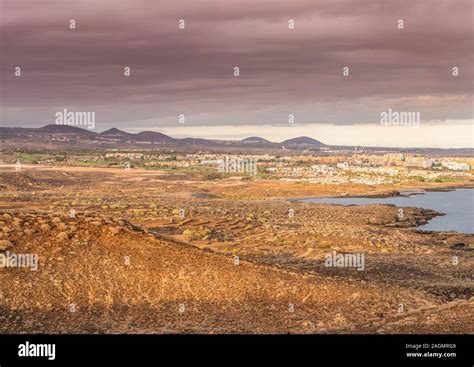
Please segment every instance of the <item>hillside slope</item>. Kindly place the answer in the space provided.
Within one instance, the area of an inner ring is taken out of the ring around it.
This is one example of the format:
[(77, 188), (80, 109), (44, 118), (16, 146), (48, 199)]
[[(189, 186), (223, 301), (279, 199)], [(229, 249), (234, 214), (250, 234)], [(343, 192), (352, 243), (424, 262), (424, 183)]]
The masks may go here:
[(2, 224), (2, 243), (11, 246), (8, 251), (19, 253), (38, 253), (40, 264), (38, 272), (23, 268), (4, 268), (0, 272), (0, 333), (19, 333), (25, 332), (40, 333), (176, 333), (306, 333), (357, 330), (357, 325), (396, 316), (398, 304), (402, 299), (407, 310), (437, 306), (439, 302), (427, 294), (394, 286), (378, 287), (374, 285), (311, 275), (248, 262), (236, 265), (231, 257), (163, 240), (122, 220), (93, 215), (71, 218), (66, 215), (0, 213)]

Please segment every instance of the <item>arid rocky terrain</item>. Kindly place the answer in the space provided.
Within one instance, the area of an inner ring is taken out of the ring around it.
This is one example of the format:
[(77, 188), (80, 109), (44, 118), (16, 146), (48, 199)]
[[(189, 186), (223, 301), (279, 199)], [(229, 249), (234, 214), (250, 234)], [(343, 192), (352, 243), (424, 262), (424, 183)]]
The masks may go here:
[[(26, 166), (17, 172), (11, 165), (0, 166), (0, 252), (33, 253), (39, 255), (38, 271), (22, 268), (0, 268), (0, 333), (396, 333), (474, 333), (473, 310), (474, 236), (454, 233), (420, 232), (415, 226), (424, 223), (438, 213), (418, 208), (404, 208), (404, 216), (400, 220), (397, 207), (384, 205), (350, 206), (299, 203), (288, 199), (309, 196), (385, 194), (408, 187), (382, 186), (368, 190), (366, 185), (301, 185), (269, 180), (207, 180), (198, 175), (143, 170)], [(334, 251), (340, 253), (364, 253), (365, 269), (325, 267), (325, 256)]]

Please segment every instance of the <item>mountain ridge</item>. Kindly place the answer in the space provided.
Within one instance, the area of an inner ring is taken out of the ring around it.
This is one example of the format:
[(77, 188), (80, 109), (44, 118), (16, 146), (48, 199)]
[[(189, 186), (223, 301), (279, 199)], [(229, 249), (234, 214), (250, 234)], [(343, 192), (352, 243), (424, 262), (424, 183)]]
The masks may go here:
[(192, 145), (207, 144), (211, 145), (222, 144), (229, 145), (229, 143), (236, 144), (247, 144), (277, 147), (283, 145), (287, 146), (296, 145), (304, 145), (318, 147), (326, 145), (315, 139), (307, 137), (299, 137), (288, 139), (281, 143), (273, 142), (257, 136), (253, 136), (240, 140), (220, 140), (190, 137), (178, 139), (160, 132), (147, 130), (136, 133), (130, 133), (114, 127), (99, 133), (76, 126), (51, 124), (42, 127), (36, 128), (6, 127), (0, 127), (0, 138), (7, 138), (12, 134), (17, 136), (24, 132), (28, 134), (40, 133), (77, 135), (83, 137), (95, 137), (103, 139), (111, 138), (109, 139), (132, 140), (138, 142), (154, 142), (186, 144)]
[(325, 155), (328, 149), (349, 152), (360, 152), (361, 147), (364, 151), (388, 153), (392, 152), (408, 152), (412, 154), (417, 154), (429, 152), (438, 154), (463, 155), (474, 156), (474, 149), (470, 147), (450, 148), (424, 147), (394, 147), (350, 145), (329, 145), (315, 139), (305, 136), (288, 139), (282, 142), (272, 142), (257, 136), (253, 136), (240, 140), (223, 140), (187, 137), (188, 138), (174, 138), (162, 133), (153, 131), (147, 131), (136, 133), (130, 133), (114, 127), (102, 132), (97, 132), (76, 126), (52, 124), (40, 127), (14, 127), (0, 126), (0, 147), (17, 148), (21, 145), (28, 148), (49, 148), (53, 146), (72, 149), (93, 148), (111, 149), (136, 148), (143, 148), (144, 144), (158, 148), (165, 147), (171, 149), (178, 148), (186, 150), (204, 150), (238, 152), (244, 150), (256, 152), (261, 151), (280, 151), (284, 148), (288, 153), (292, 151), (296, 154), (301, 151), (313, 152), (320, 151)]

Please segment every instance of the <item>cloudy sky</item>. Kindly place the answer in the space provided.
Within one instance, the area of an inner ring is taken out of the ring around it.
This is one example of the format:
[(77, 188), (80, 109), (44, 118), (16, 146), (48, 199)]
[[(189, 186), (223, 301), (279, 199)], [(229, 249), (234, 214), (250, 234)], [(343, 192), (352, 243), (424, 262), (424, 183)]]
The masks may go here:
[[(64, 110), (96, 112), (96, 131), (117, 127), (128, 131), (155, 130), (178, 136), (199, 136), (236, 139), (257, 135), (277, 141), (300, 135), (307, 135), (331, 144), (457, 147), (474, 147), (473, 116), (473, 2), (469, 0), (228, 0), (222, 1), (174, 0), (147, 1), (143, 0), (2, 0), (0, 9), (2, 82), (0, 125), (5, 126), (38, 126), (55, 123), (55, 112)], [(420, 112), (420, 127), (380, 125), (380, 114), (391, 109), (396, 112)], [(180, 114), (186, 116), (184, 125), (177, 122)], [(124, 76), (125, 66), (130, 67), (131, 76)], [(180, 19), (185, 20), (185, 29), (178, 28)], [(343, 67), (349, 67), (349, 76), (343, 76)], [(15, 69), (21, 66), (21, 76), (15, 76)], [(234, 76), (234, 67), (240, 68), (240, 76)], [(75, 29), (70, 29), (70, 19), (75, 20)], [(294, 124), (288, 122), (289, 114), (294, 115)], [(453, 76), (453, 67), (458, 67), (459, 75)], [(294, 29), (289, 28), (289, 20), (294, 21)], [(403, 20), (403, 28), (399, 30), (399, 20)]]

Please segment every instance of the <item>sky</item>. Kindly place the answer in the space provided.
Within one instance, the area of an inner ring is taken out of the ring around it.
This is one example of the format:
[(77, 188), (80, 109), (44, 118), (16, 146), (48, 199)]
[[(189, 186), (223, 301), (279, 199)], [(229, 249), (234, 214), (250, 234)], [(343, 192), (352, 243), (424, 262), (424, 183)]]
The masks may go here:
[[(473, 2), (469, 0), (236, 0), (214, 1), (184, 0), (77, 0), (73, 2), (54, 0), (1, 0), (0, 29), (1, 94), (0, 126), (36, 127), (54, 123), (57, 111), (95, 112), (95, 131), (102, 131), (114, 127), (129, 131), (156, 130), (178, 137), (189, 136), (228, 139), (236, 139), (258, 135), (273, 141), (280, 141), (305, 134), (328, 144), (391, 146), (474, 147), (473, 86), (474, 62)], [(381, 125), (381, 114), (388, 111), (420, 113), (418, 127)], [(130, 67), (130, 76), (124, 76), (125, 67)], [(239, 76), (234, 75), (234, 67), (239, 67)], [(184, 20), (184, 29), (179, 28), (180, 20)], [(180, 115), (184, 115), (184, 123), (179, 122)], [(349, 75), (342, 75), (346, 66)], [(72, 30), (70, 20), (76, 23)]]

